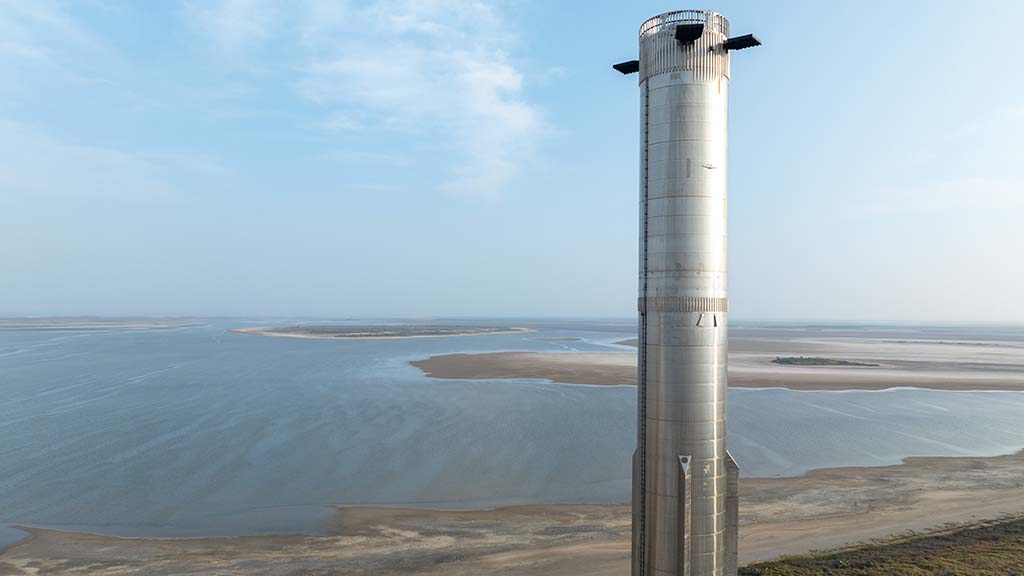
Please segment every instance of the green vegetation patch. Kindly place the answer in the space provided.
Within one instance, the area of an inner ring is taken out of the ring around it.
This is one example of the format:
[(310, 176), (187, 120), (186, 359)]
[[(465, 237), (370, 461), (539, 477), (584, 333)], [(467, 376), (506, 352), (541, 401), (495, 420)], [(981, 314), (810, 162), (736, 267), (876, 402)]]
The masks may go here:
[(867, 367), (876, 367), (880, 364), (867, 363), (818, 357), (807, 357), (801, 356), (799, 357), (776, 357), (772, 362), (777, 364), (786, 365), (811, 366), (844, 366)]
[(743, 567), (739, 571), (740, 576), (807, 576), (830, 575), (853, 576), (1024, 576), (1024, 518), (957, 530), (937, 535), (919, 537), (888, 544), (874, 545), (855, 549), (817, 555), (792, 557)]

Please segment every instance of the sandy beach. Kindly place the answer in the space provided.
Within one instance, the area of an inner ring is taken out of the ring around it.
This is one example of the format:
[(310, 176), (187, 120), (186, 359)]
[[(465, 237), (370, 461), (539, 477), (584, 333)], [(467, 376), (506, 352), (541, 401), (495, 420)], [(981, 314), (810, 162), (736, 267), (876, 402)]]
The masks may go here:
[[(342, 508), (337, 511), (335, 533), (327, 535), (295, 535), (178, 539), (133, 539), (29, 528), (30, 538), (0, 553), (0, 575), (31, 574), (165, 575), (190, 573), (291, 575), (314, 574), (398, 575), (411, 573), (461, 575), (495, 573), (515, 575), (628, 574), (630, 508), (625, 504), (532, 505), (476, 511), (441, 511), (388, 508)], [(841, 547), (938, 530), (991, 518), (1024, 514), (1024, 455), (1020, 454), (996, 457), (912, 458), (899, 465), (886, 467), (821, 469), (796, 478), (745, 478), (741, 483), (741, 560), (744, 564), (790, 554)]]
[[(729, 386), (750, 388), (781, 387), (798, 390), (877, 390), (898, 387), (912, 387), (949, 390), (1024, 390), (1024, 344), (1013, 342), (914, 340), (896, 340), (884, 338), (763, 338), (746, 336), (730, 339)], [(432, 377), (464, 379), (506, 379), (519, 378), (544, 379), (561, 383), (601, 385), (636, 385), (636, 353), (625, 352), (509, 352), (441, 355), (410, 362)], [(819, 357), (874, 364), (878, 366), (823, 366), (783, 365), (772, 362), (778, 357), (800, 357)]]

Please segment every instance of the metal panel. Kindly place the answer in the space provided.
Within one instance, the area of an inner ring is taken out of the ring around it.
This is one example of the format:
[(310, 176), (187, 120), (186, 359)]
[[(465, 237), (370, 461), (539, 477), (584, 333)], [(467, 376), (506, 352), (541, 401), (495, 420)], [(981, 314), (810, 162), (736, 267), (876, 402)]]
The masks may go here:
[(689, 457), (681, 455), (678, 459), (677, 478), (677, 493), (680, 497), (677, 500), (676, 526), (681, 526), (681, 534), (676, 534), (675, 544), (677, 553), (676, 560), (676, 573), (682, 576), (690, 576), (690, 567), (689, 563), (691, 548), (690, 532), (692, 517), (688, 510), (691, 497), (691, 488), (692, 482), (689, 470)]
[[(676, 195), (671, 197), (650, 198), (647, 204), (653, 215), (649, 219), (662, 218), (676, 216), (700, 216), (718, 218), (724, 218), (726, 214), (725, 198), (711, 197), (699, 197), (688, 195)], [(668, 179), (662, 182), (669, 183)]]
[(726, 528), (725, 541), (726, 545), (725, 568), (725, 576), (738, 576), (738, 526), (739, 516), (738, 511), (739, 499), (738, 495), (739, 489), (739, 468), (733, 456), (727, 450), (725, 459), (727, 484), (726, 493)]

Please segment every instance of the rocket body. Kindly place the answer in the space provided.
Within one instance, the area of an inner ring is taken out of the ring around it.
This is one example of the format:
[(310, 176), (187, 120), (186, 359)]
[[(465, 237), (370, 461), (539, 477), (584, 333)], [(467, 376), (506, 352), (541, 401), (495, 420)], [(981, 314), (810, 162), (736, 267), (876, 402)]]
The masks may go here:
[[(682, 10), (650, 19), (641, 27), (639, 71), (641, 102), (640, 230), (638, 402), (638, 435), (633, 467), (633, 576), (730, 576), (736, 572), (737, 467), (726, 449), (727, 353), (727, 123), (729, 80), (729, 51), (721, 46), (728, 37), (728, 21), (718, 13)], [(705, 28), (688, 45), (679, 41), (675, 27), (700, 22)]]

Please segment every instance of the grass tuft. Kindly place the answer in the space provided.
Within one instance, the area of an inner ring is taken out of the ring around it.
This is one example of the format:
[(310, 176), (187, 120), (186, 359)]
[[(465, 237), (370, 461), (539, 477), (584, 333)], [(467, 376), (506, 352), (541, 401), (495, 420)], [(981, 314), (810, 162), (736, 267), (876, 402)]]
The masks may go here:
[(746, 566), (739, 570), (740, 576), (931, 576), (1024, 576), (1024, 519), (1015, 519), (953, 530), (940, 534), (913, 538), (893, 543), (869, 546), (818, 555), (798, 556)]

